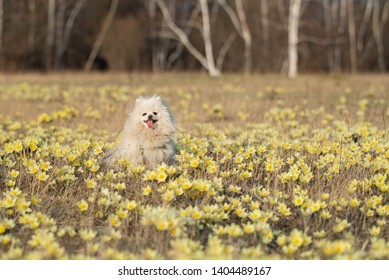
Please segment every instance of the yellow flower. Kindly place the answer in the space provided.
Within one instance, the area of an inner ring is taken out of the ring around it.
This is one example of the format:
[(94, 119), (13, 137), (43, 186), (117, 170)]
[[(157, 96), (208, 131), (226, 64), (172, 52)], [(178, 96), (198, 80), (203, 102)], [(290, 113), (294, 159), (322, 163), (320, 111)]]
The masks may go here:
[(88, 204), (83, 198), (82, 200), (77, 203), (77, 205), (80, 211), (83, 212), (87, 210), (88, 210), (89, 205)]
[(282, 246), (286, 244), (287, 240), (287, 239), (286, 235), (282, 234), (283, 235), (278, 236), (276, 241), (279, 246)]
[(274, 164), (272, 162), (268, 162), (265, 167), (265, 170), (269, 172), (275, 171), (274, 170)]
[(16, 184), (17, 183), (13, 180), (9, 180), (7, 183), (7, 186), (10, 187), (14, 187)]
[(278, 210), (280, 214), (284, 216), (288, 216), (291, 215), (290, 207), (289, 209), (284, 203), (280, 203), (278, 207)]
[(90, 160), (85, 160), (84, 163), (85, 167), (90, 168), (91, 168), (94, 162), (92, 159), (88, 159)]
[(359, 202), (358, 198), (354, 198), (349, 201), (349, 205), (352, 207), (358, 207), (360, 204), (360, 200)]
[(290, 236), (289, 237), (290, 243), (297, 247), (301, 247), (302, 246), (304, 241), (304, 237), (302, 233), (303, 232), (301, 232), (297, 230), (293, 230)]
[(316, 211), (320, 210), (320, 203), (315, 202), (316, 203), (312, 203), (310, 206), (310, 210), (313, 212), (318, 212)]
[(13, 143), (6, 143), (4, 146), (6, 153), (10, 154), (14, 152), (14, 147)]
[(97, 233), (91, 229), (84, 229), (80, 230), (79, 234), (81, 238), (85, 241), (90, 241), (94, 239), (96, 237)]
[(38, 165), (34, 164), (28, 167), (29, 173), (34, 174), (38, 172), (39, 170), (39, 169)]
[(150, 186), (146, 186), (143, 190), (143, 195), (149, 195), (151, 192), (151, 187)]
[(16, 201), (16, 199), (12, 197), (9, 196), (7, 197), (3, 200), (3, 207), (6, 208), (10, 208), (14, 206)]
[(190, 162), (190, 166), (194, 168), (197, 168), (199, 165), (200, 161), (197, 159), (192, 159)]
[(136, 209), (138, 206), (138, 205), (135, 200), (130, 200), (132, 201), (126, 201), (125, 208), (126, 206), (126, 209), (131, 211), (132, 210)]
[(261, 190), (260, 194), (262, 197), (266, 197), (270, 195), (270, 191), (268, 189), (265, 189)]
[(92, 179), (87, 179), (85, 180), (86, 186), (88, 189), (94, 189), (96, 185), (96, 182)]
[(171, 166), (166, 170), (166, 171), (168, 175), (172, 175), (176, 173), (176, 168)]
[(304, 200), (301, 196), (295, 196), (293, 200), (293, 204), (296, 206), (301, 206), (303, 204)]
[(211, 174), (212, 174), (216, 172), (217, 172), (217, 166), (213, 164), (209, 166), (208, 165), (207, 172)]
[(93, 164), (90, 169), (92, 172), (97, 172), (99, 170), (100, 166), (96, 164)]
[(258, 219), (262, 217), (262, 212), (259, 210), (257, 209), (255, 210), (249, 214), (249, 218), (253, 221), (255, 221), (260, 220)]
[(252, 173), (246, 170), (246, 171), (243, 172), (242, 176), (246, 179), (251, 178), (252, 177)]
[(71, 162), (73, 162), (76, 158), (77, 157), (73, 154), (71, 152), (68, 156), (68, 160)]
[(12, 169), (10, 173), (10, 175), (12, 178), (16, 178), (19, 174), (20, 172), (13, 169)]
[(38, 172), (36, 176), (38, 180), (42, 181), (46, 181), (47, 178), (49, 178), (49, 174), (48, 176), (45, 172), (40, 172), (42, 171)]
[(201, 211), (200, 211), (196, 209), (197, 210), (194, 210), (191, 216), (193, 219), (198, 220), (202, 218), (202, 214)]
[(126, 188), (125, 183), (117, 183), (115, 186), (116, 189), (120, 191), (120, 190), (124, 190)]
[(374, 237), (375, 237), (379, 236), (381, 229), (380, 227), (376, 226), (372, 226), (369, 230), (370, 235)]
[(115, 227), (119, 227), (121, 225), (121, 221), (120, 221), (118, 216), (116, 215), (110, 215), (108, 218), (108, 220), (111, 226)]
[(0, 234), (1, 234), (5, 233), (6, 229), (5, 225), (1, 223), (0, 224)]
[(50, 164), (50, 162), (42, 162), (44, 161), (40, 162), (39, 166), (41, 170), (46, 171), (47, 171), (52, 168)]
[(18, 140), (13, 143), (14, 147), (14, 151), (17, 152), (18, 152), (22, 151), (23, 147), (23, 145), (21, 141), (19, 140)]
[(157, 173), (155, 171), (151, 171), (146, 174), (145, 175), (145, 180), (151, 181), (156, 180), (157, 176)]
[(157, 181), (160, 183), (165, 181), (167, 177), (167, 174), (163, 171), (159, 171), (157, 174)]
[(155, 225), (156, 229), (162, 231), (167, 230), (169, 226), (169, 225), (168, 221), (164, 220), (159, 220)]
[(255, 230), (255, 229), (254, 225), (250, 223), (251, 224), (247, 224), (243, 226), (245, 227), (243, 229), (245, 233), (250, 234), (254, 232)]
[(174, 199), (175, 197), (174, 191), (173, 190), (169, 190), (165, 192), (163, 196), (163, 199), (166, 201), (170, 201)]
[(322, 210), (321, 213), (321, 217), (324, 219), (329, 219), (333, 216), (326, 210)]

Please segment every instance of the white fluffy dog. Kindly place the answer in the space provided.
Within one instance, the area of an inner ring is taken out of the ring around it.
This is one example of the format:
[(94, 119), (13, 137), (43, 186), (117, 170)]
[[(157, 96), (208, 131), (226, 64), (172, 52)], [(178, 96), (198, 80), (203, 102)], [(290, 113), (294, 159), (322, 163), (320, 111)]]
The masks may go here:
[(145, 165), (152, 169), (162, 162), (170, 164), (174, 163), (174, 158), (176, 151), (174, 140), (177, 130), (175, 121), (168, 107), (163, 99), (157, 95), (149, 98), (140, 97), (136, 99), (134, 108), (129, 114), (123, 130), (122, 138), (119, 144), (107, 153), (105, 160), (108, 166), (112, 166), (118, 159), (122, 158), (130, 162), (135, 165)]

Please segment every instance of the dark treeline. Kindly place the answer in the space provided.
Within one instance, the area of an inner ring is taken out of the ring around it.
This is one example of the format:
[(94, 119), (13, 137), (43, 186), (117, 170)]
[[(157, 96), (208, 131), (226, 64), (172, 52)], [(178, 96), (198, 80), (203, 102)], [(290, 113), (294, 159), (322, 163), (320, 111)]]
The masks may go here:
[(337, 71), (350, 72), (387, 71), (389, 67), (389, 0), (184, 0), (0, 0), (0, 71), (53, 71), (76, 70), (151, 71), (193, 71), (205, 69), (212, 75), (227, 72), (294, 73), (293, 64), (299, 72), (332, 72)]

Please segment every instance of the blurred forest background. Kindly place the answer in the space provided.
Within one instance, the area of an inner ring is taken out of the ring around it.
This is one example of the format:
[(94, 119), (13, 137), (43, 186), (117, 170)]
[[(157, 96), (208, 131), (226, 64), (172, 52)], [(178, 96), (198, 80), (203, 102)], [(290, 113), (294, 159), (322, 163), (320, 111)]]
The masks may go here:
[(193, 71), (204, 70), (214, 77), (224, 72), (288, 73), (293, 76), (300, 72), (384, 72), (389, 70), (389, 0), (108, 0), (0, 0), (0, 72), (40, 71), (46, 72), (80, 70), (161, 72), (166, 71)]

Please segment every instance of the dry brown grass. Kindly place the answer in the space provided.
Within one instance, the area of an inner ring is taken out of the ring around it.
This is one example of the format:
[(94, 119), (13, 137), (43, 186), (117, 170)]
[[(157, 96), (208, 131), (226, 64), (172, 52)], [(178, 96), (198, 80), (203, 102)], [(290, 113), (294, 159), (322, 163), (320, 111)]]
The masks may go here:
[[(218, 79), (211, 79), (204, 74), (129, 74), (89, 75), (69, 73), (58, 75), (5, 75), (0, 77), (0, 160), (0, 238), (3, 258), (306, 258), (389, 258), (388, 225), (384, 222), (389, 214), (389, 202), (388, 191), (380, 191), (374, 182), (373, 176), (387, 173), (389, 164), (385, 153), (389, 148), (386, 138), (389, 95), (389, 77), (382, 75), (365, 75), (301, 76), (295, 80), (273, 75), (259, 76), (225, 75)], [(166, 182), (144, 181), (151, 172), (122, 167), (122, 178), (110, 178), (101, 162), (106, 146), (116, 140), (130, 107), (137, 95), (161, 95), (168, 100), (176, 117), (181, 133), (178, 144), (183, 153), (178, 160), (175, 173), (167, 178)], [(20, 171), (14, 183), (28, 202), (36, 196), (41, 201), (29, 207), (32, 211), (18, 211), (16, 206), (6, 207), (11, 169)], [(300, 158), (313, 175), (308, 183), (292, 180), (283, 183), (281, 177), (294, 164), (286, 162), (292, 157), (297, 163)], [(159, 211), (161, 216), (171, 212), (170, 223), (177, 222), (177, 226), (164, 230), (145, 222), (148, 206)], [(168, 201), (165, 196), (169, 190), (183, 189), (181, 179), (191, 181), (202, 180), (212, 187), (206, 191), (185, 191)], [(24, 158), (50, 162), (52, 168), (46, 172), (49, 177), (41, 182), (30, 172)], [(363, 152), (357, 163), (347, 167), (348, 153), (354, 143), (361, 149), (366, 142), (375, 146), (367, 152)], [(138, 206), (120, 219), (120, 226), (113, 225), (110, 220), (124, 205), (126, 199), (136, 201)], [(20, 221), (21, 217), (40, 212), (53, 221), (41, 221), (36, 230)], [(258, 203), (264, 223), (236, 214), (239, 205), (250, 215), (254, 210), (251, 202)], [(67, 113), (48, 122), (36, 122), (42, 115), (60, 111), (71, 107), (76, 113)], [(66, 158), (73, 151), (80, 150), (79, 141), (90, 140), (91, 146), (79, 152), (75, 163)], [(106, 207), (99, 203), (104, 188), (109, 189), (109, 196), (121, 195)], [(23, 151), (6, 153), (6, 145), (21, 139), (24, 146)], [(30, 151), (24, 142), (31, 135), (39, 137), (38, 151)], [(235, 159), (252, 146), (256, 149), (253, 156), (239, 164)], [(61, 181), (61, 173), (66, 166), (73, 167), (74, 178)], [(92, 229), (97, 235), (92, 241), (85, 241), (80, 233), (85, 229)], [(296, 206), (293, 201), (301, 188), (306, 205)], [(310, 214), (304, 214), (315, 202), (322, 203), (321, 210)], [(320, 167), (320, 161), (327, 154), (334, 154), (335, 160)], [(339, 232), (333, 229), (342, 219), (351, 224)], [(273, 172), (266, 169), (269, 162), (277, 163), (278, 159), (283, 164)], [(82, 200), (88, 201), (89, 209), (81, 213), (77, 204)], [(86, 162), (91, 159), (100, 167), (97, 172), (91, 171)], [(66, 150), (64, 156), (55, 156), (57, 142)], [(196, 210), (202, 215), (199, 219), (182, 217), (185, 209), (190, 217)], [(310, 148), (322, 149), (326, 144), (337, 146), (331, 150), (311, 152)], [(369, 198), (382, 197), (379, 205), (368, 206)], [(88, 178), (96, 181), (95, 189), (88, 189), (85, 182)], [(121, 181), (126, 184), (126, 190), (118, 191), (114, 186)], [(279, 207), (283, 204), (290, 209), (291, 215), (284, 215)], [(1, 232), (1, 225), (10, 220), (15, 224)], [(355, 192), (349, 191), (352, 180), (357, 180), (358, 187)], [(305, 244), (293, 247), (294, 234)], [(215, 221), (206, 208), (217, 207)], [(43, 242), (32, 245), (34, 238), (50, 240), (47, 245)], [(217, 173), (207, 172), (208, 164), (217, 166)], [(360, 202), (359, 207), (351, 207), (350, 202), (354, 197)], [(215, 181), (223, 177), (221, 172), (231, 172), (220, 184)], [(245, 227), (251, 224), (255, 227), (254, 233), (245, 232)], [(243, 234), (234, 237), (234, 226), (239, 227)], [(200, 160), (199, 168), (191, 167), (191, 160)], [(331, 174), (330, 170), (337, 163), (341, 171)], [(223, 161), (225, 151), (229, 151), (233, 158)], [(245, 179), (239, 176), (249, 170), (252, 177)], [(145, 197), (144, 190), (148, 184), (153, 191)], [(326, 219), (320, 215), (327, 210), (333, 217)], [(99, 146), (103, 153), (93, 154), (94, 146)], [(373, 227), (380, 227), (379, 235), (370, 232)], [(230, 190), (231, 184), (242, 188), (237, 192)], [(380, 205), (388, 210), (383, 214), (378, 211)], [(11, 128), (16, 122), (20, 122), (21, 128)], [(261, 146), (267, 146), (266, 152), (259, 152)], [(377, 144), (382, 146), (382, 152), (376, 151)], [(370, 132), (366, 136), (361, 131), (365, 128)], [(370, 154), (373, 164), (365, 160)], [(326, 231), (325, 237), (320, 236), (321, 229)], [(364, 113), (364, 122), (357, 116)], [(112, 230), (121, 237), (112, 237)], [(295, 150), (285, 145), (298, 146)], [(361, 100), (368, 103), (364, 109)], [(224, 196), (223, 202), (218, 202), (220, 196)]]

